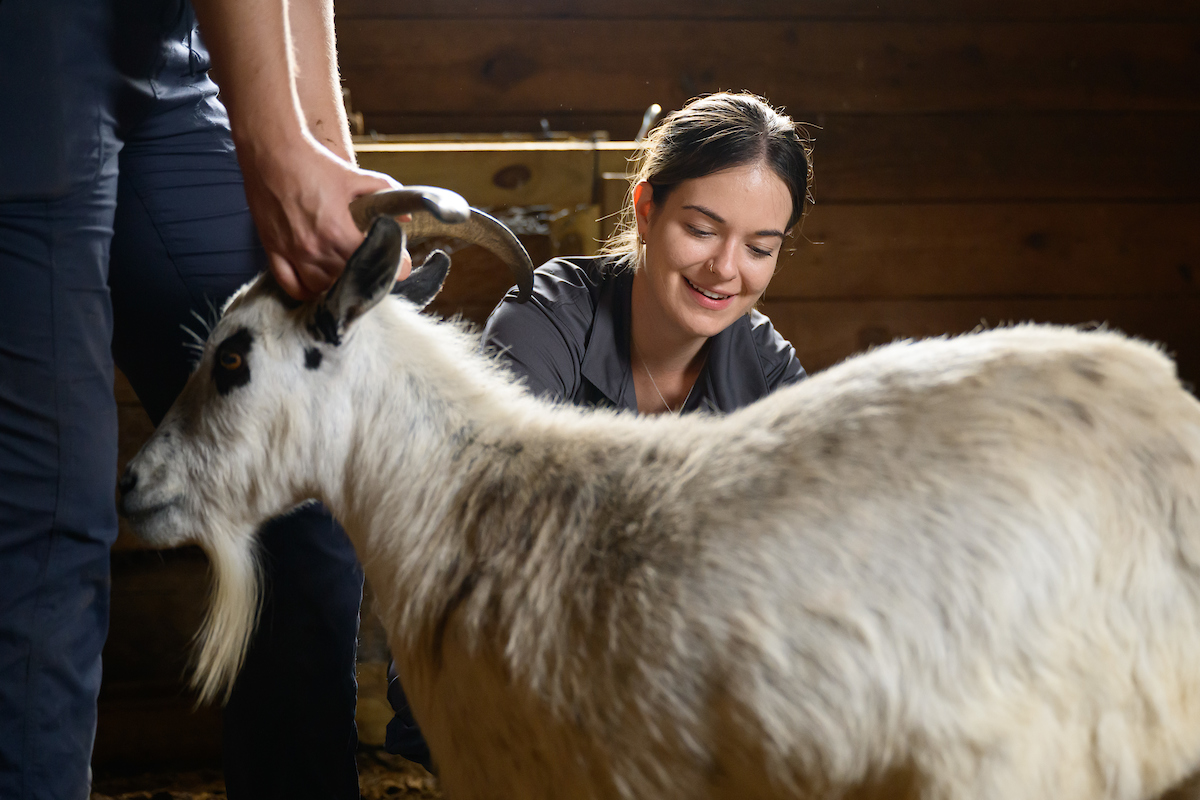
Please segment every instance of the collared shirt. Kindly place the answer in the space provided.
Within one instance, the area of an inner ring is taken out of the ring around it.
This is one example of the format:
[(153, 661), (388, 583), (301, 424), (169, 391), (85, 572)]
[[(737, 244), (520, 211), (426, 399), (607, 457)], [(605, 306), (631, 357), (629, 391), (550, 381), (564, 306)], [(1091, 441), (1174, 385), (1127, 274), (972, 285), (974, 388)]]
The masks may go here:
[[(536, 270), (532, 298), (525, 304), (517, 304), (515, 291), (510, 292), (492, 312), (483, 332), (484, 345), (498, 350), (531, 390), (542, 397), (564, 399), (576, 405), (601, 406), (637, 410), (629, 343), (632, 271), (615, 268), (612, 259), (578, 257), (554, 259)], [(790, 343), (777, 333), (766, 316), (753, 310), (710, 339), (706, 360), (682, 411), (704, 409), (726, 413), (749, 404), (780, 387), (803, 379), (806, 375)]]

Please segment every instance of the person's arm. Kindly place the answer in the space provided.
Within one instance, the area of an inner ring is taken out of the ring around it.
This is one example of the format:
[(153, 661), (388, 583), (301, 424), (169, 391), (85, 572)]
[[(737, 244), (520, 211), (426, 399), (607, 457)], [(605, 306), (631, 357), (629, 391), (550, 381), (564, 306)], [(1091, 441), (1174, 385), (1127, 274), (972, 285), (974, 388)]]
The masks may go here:
[(751, 310), (750, 317), (752, 335), (764, 373), (764, 377), (770, 392), (805, 379), (808, 375), (799, 361), (794, 346), (776, 330), (769, 318), (756, 310)]
[(552, 400), (565, 399), (572, 394), (579, 377), (579, 365), (582, 359), (581, 344), (572, 336), (563, 331), (553, 309), (546, 305), (543, 297), (535, 293), (534, 297), (525, 304), (519, 304), (511, 294), (502, 299), (489, 317), (481, 337), (484, 350), (497, 353), (510, 372), (520, 378), (533, 395)]
[(354, 197), (397, 185), (388, 176), (356, 169), (340, 97), (333, 40), (331, 3), (327, 0), (262, 0), (252, 3), (241, 0), (193, 0), (201, 30), (221, 78), (222, 98), (229, 112), (232, 132), (245, 182), (248, 203), (277, 281), (291, 296), (308, 300), (329, 287), (363, 237), (349, 215), (348, 204)]
[(357, 163), (353, 148), (339, 77), (332, 1), (324, 0), (288, 0), (288, 18), (295, 64), (296, 90), (307, 128), (320, 144), (351, 164)]
[(587, 339), (597, 313), (593, 296), (597, 278), (587, 269), (587, 259), (555, 259), (535, 270), (532, 296), (527, 303), (518, 303), (515, 289), (510, 291), (493, 310), (486, 323), (482, 335), (483, 349), (496, 352), (512, 373), (521, 378), (533, 394), (550, 400), (570, 400), (580, 385), (582, 364), (587, 350)]

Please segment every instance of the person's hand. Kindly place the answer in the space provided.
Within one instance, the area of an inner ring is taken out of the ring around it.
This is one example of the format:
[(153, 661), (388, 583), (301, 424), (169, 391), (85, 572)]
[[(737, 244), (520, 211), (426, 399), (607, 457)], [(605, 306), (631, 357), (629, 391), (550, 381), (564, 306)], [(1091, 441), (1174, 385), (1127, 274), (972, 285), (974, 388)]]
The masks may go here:
[[(288, 294), (306, 301), (330, 287), (362, 240), (347, 207), (359, 195), (400, 186), (388, 176), (356, 168), (337, 71), (332, 0), (297, 3), (278, 0), (249, 3), (239, 0), (192, 0), (205, 38), (221, 80), (221, 98), (229, 112), (230, 125), (244, 179), (247, 201), (276, 280)], [(397, 275), (406, 277), (412, 266), (406, 253)]]
[[(344, 269), (346, 261), (362, 241), (364, 234), (358, 230), (349, 212), (349, 202), (358, 196), (401, 186), (398, 182), (383, 174), (360, 169), (339, 158), (306, 134), (290, 143), (276, 142), (270, 147), (239, 146), (239, 158), (244, 172), (247, 200), (269, 260), (269, 267), (277, 282), (289, 295), (301, 300), (312, 299), (327, 289)], [(411, 261), (405, 252), (397, 277), (406, 277), (411, 269)]]

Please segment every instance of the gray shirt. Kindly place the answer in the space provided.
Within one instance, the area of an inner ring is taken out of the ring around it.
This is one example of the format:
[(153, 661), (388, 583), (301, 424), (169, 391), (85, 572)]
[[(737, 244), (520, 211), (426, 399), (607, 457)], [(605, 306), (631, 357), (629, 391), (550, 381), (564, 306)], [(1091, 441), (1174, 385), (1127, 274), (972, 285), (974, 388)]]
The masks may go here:
[[(532, 296), (526, 304), (518, 304), (512, 290), (493, 311), (483, 331), (484, 345), (498, 350), (535, 395), (563, 399), (578, 405), (615, 407), (636, 411), (637, 405), (629, 355), (630, 303), (633, 272), (614, 267), (612, 259), (579, 257), (555, 259), (536, 269)], [(777, 333), (767, 316), (752, 310), (709, 340), (707, 358), (683, 409), (687, 413), (701, 408), (726, 413), (749, 404), (780, 387), (803, 379), (806, 375), (790, 343)]]

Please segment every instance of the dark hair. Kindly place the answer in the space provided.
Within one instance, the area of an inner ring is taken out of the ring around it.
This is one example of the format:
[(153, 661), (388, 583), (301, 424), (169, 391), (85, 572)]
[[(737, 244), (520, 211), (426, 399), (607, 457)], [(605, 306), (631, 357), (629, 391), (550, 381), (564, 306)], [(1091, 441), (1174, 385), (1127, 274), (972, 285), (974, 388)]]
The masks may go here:
[(618, 228), (604, 248), (604, 252), (636, 262), (639, 242), (633, 207), (633, 188), (644, 180), (652, 187), (654, 204), (661, 205), (681, 182), (746, 164), (764, 163), (785, 183), (792, 197), (792, 210), (787, 226), (789, 232), (803, 216), (808, 202), (812, 174), (810, 138), (802, 127), (751, 92), (713, 94), (695, 99), (666, 117), (643, 141), (638, 158), (638, 169), (633, 176)]

